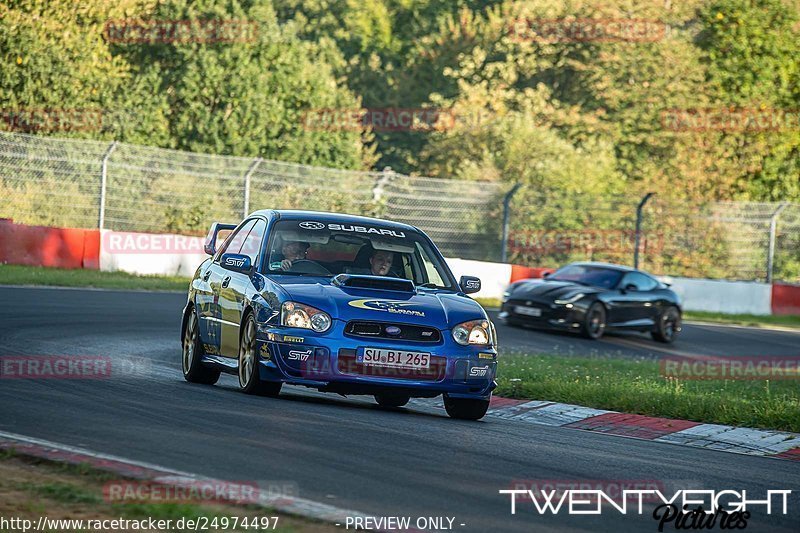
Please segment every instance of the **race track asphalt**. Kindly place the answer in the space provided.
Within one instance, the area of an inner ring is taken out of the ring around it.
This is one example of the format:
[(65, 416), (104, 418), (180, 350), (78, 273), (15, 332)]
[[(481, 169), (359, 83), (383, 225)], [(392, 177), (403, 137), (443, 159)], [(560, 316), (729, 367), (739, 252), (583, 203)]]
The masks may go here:
[[(654, 482), (669, 492), (681, 489), (741, 490), (762, 498), (768, 489), (800, 490), (800, 463), (692, 448), (492, 418), (473, 423), (452, 420), (436, 410), (413, 408), (388, 411), (377, 408), (367, 397), (344, 398), (287, 386), (279, 399), (251, 397), (238, 392), (234, 378), (225, 375), (215, 387), (184, 383), (179, 370), (179, 319), (185, 296), (180, 294), (0, 287), (0, 355), (99, 355), (134, 364), (104, 380), (40, 380), (0, 379), (0, 429), (222, 479), (278, 484), (302, 497), (379, 516), (454, 516), (456, 531), (657, 531), (657, 522), (648, 514), (654, 507), (647, 503), (644, 515), (623, 515), (604, 507), (602, 516), (539, 516), (528, 502), (519, 502), (517, 514), (511, 516), (508, 496), (497, 493), (519, 480), (550, 481), (622, 484)], [(734, 328), (687, 326), (684, 337), (672, 349), (685, 353), (799, 354), (799, 334)], [(500, 327), (500, 340), (515, 349), (580, 353), (588, 345), (580, 338)], [(755, 508), (746, 531), (800, 531), (800, 493), (791, 494), (788, 516)], [(635, 354), (659, 354), (648, 337), (626, 336), (605, 339), (589, 346)]]

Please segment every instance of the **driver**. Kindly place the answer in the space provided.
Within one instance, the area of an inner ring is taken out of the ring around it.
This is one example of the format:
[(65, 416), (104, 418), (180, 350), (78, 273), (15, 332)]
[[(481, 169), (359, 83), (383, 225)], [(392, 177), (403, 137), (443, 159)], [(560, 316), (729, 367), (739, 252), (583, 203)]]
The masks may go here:
[(395, 253), (383, 250), (376, 250), (370, 257), (369, 261), (371, 266), (370, 269), (372, 275), (379, 276), (388, 276), (393, 263), (394, 255)]
[(280, 262), (280, 268), (285, 271), (289, 270), (292, 266), (293, 262), (305, 259), (310, 246), (309, 243), (297, 241), (285, 241), (282, 245), (280, 251), (283, 257), (283, 258)]

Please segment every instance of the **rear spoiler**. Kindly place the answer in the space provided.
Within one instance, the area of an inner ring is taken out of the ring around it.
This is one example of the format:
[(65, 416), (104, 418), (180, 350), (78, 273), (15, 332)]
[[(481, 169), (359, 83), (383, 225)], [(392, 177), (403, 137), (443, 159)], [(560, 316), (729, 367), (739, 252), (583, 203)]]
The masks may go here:
[(204, 243), (204, 252), (209, 255), (215, 255), (217, 248), (217, 236), (220, 231), (229, 230), (233, 230), (239, 225), (235, 224), (229, 224), (214, 222), (211, 226)]
[(380, 276), (364, 275), (354, 275), (342, 273), (333, 277), (332, 282), (335, 286), (397, 291), (404, 292), (415, 292), (415, 286), (412, 281), (398, 278)]

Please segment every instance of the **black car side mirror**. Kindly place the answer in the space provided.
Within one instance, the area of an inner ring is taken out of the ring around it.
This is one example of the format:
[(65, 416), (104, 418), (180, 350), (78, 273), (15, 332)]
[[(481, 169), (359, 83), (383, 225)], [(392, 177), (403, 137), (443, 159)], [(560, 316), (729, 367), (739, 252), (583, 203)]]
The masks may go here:
[(478, 277), (470, 276), (461, 276), (459, 283), (461, 288), (465, 294), (469, 294), (479, 292), (481, 289), (481, 281)]
[(624, 292), (633, 292), (638, 291), (638, 287), (636, 285), (632, 284), (629, 284), (624, 287)]

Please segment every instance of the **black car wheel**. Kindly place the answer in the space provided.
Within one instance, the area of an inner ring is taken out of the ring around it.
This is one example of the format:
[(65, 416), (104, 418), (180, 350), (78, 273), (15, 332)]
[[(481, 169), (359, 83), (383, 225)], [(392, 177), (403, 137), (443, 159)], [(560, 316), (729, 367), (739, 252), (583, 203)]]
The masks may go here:
[(199, 326), (196, 311), (192, 309), (187, 319), (187, 323), (184, 330), (184, 336), (182, 344), (182, 365), (183, 375), (186, 381), (194, 383), (207, 384), (211, 385), (216, 383), (220, 376), (220, 372), (206, 367), (202, 363), (203, 348), (199, 336)]
[(652, 338), (657, 341), (665, 343), (673, 343), (681, 329), (681, 315), (679, 310), (675, 306), (670, 306), (661, 313), (656, 322), (656, 327), (651, 333)]
[(451, 398), (447, 395), (444, 395), (444, 404), (446, 411), (450, 417), (457, 419), (470, 420), (480, 420), (486, 413), (489, 406), (489, 400), (455, 398)]
[(600, 302), (595, 302), (590, 306), (585, 315), (584, 321), (581, 328), (581, 332), (584, 337), (595, 340), (601, 338), (604, 333), (606, 326), (606, 311), (604, 306)]
[(375, 400), (380, 406), (394, 408), (401, 407), (407, 404), (410, 399), (409, 395), (394, 393), (381, 393), (374, 395)]
[(260, 380), (256, 347), (256, 323), (253, 315), (249, 313), (241, 325), (240, 342), (238, 366), (238, 372), (240, 389), (247, 394), (254, 394), (263, 396), (278, 397), (282, 386), (282, 382), (271, 382)]

